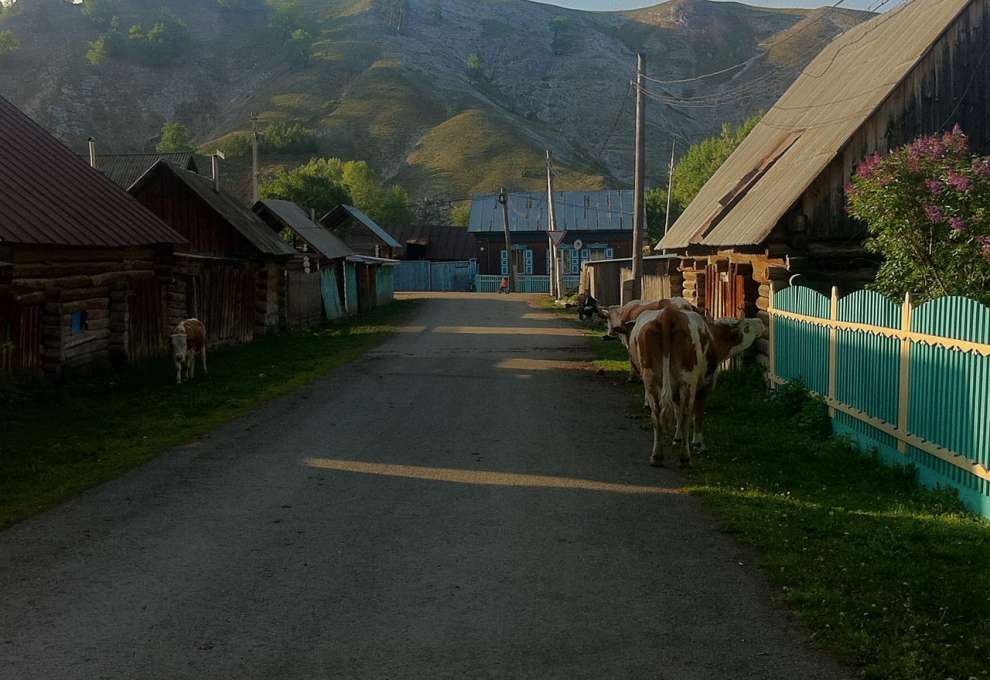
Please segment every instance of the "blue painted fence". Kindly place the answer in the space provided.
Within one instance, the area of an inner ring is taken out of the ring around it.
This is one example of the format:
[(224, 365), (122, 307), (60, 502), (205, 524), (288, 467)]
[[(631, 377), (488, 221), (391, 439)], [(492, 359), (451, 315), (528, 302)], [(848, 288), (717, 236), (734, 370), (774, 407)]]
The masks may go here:
[[(517, 275), (517, 281), (519, 289), (517, 292), (526, 293), (549, 293), (550, 283), (550, 277), (546, 275)], [(498, 292), (503, 277), (499, 275), (476, 275), (475, 280), (475, 292)], [(563, 281), (565, 291), (580, 286), (580, 275), (564, 275)]]
[(914, 307), (909, 300), (897, 305), (874, 291), (860, 291), (840, 299), (833, 291), (832, 299), (804, 287), (791, 287), (773, 295), (770, 316), (771, 377), (777, 382), (799, 380), (828, 401), (835, 431), (850, 437), (865, 448), (877, 450), (888, 463), (916, 465), (921, 482), (931, 487), (955, 488), (967, 506), (990, 518), (990, 308), (964, 297), (945, 297)]
[(467, 261), (433, 262), (425, 261), (403, 261), (399, 263), (395, 277), (395, 290), (400, 291), (469, 291), (477, 273), (477, 262), (473, 260)]

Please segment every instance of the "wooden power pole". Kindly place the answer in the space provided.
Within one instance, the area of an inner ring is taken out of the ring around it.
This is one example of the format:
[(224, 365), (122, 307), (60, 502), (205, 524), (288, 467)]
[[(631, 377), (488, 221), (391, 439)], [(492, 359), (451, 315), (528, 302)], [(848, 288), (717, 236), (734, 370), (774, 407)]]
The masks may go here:
[(257, 129), (257, 116), (253, 113), (251, 117), (252, 127), (252, 204), (256, 203), (260, 198), (259, 189), (258, 146), (259, 142), (259, 135)]
[(672, 138), (672, 145), (670, 161), (668, 171), (668, 188), (666, 206), (664, 232), (665, 236), (669, 228), (670, 222), (671, 199), (672, 195), (673, 177), (675, 154), (676, 138)]
[(510, 233), (509, 218), (508, 196), (503, 186), (498, 197), (498, 202), (502, 206), (504, 233), (504, 246), (506, 254), (507, 269), (511, 292), (517, 292), (517, 284), (513, 264)]
[[(549, 235), (550, 261), (551, 266), (550, 277), (550, 295), (555, 298), (559, 298), (563, 295), (561, 273), (562, 275), (561, 251), (555, 242), (552, 235)], [(546, 150), (547, 168), (548, 212), (548, 232), (556, 232), (557, 228), (553, 176), (553, 168), (551, 150)]]
[(645, 58), (641, 51), (637, 55), (636, 119), (635, 128), (636, 139), (635, 147), (634, 208), (632, 256), (632, 299), (639, 299), (642, 291), (642, 256), (643, 224), (645, 212), (644, 198), (645, 186)]

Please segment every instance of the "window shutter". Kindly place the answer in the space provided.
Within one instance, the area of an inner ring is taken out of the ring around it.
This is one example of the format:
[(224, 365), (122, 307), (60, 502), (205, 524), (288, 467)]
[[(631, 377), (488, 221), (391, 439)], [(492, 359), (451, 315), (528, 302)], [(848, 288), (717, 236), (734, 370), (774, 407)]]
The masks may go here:
[(528, 249), (524, 251), (524, 268), (525, 274), (529, 275), (533, 274), (533, 251)]
[(579, 274), (580, 270), (580, 266), (579, 253), (576, 249), (570, 249), (570, 272), (572, 275)]
[(509, 273), (508, 260), (507, 251), (503, 249), (500, 252), (500, 256), (501, 274), (506, 277)]
[(613, 259), (614, 257), (614, 252), (613, 248), (609, 247), (608, 246), (605, 250), (606, 259)]
[(584, 261), (589, 260), (591, 256), (591, 252), (589, 248), (585, 248), (581, 250), (581, 260)]

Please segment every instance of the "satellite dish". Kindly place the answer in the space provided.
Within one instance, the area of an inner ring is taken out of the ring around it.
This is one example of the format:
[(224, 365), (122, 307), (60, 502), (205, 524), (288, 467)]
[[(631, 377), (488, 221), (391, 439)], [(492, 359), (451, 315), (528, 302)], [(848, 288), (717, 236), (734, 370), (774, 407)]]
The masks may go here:
[(575, 250), (581, 250), (583, 246), (583, 242), (579, 239), (577, 239), (573, 242), (573, 246)]

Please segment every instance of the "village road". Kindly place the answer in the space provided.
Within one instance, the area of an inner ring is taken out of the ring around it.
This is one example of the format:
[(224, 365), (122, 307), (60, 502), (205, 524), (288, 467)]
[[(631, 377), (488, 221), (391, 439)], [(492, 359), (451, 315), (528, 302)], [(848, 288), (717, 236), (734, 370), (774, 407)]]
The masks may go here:
[(586, 341), (524, 296), (432, 295), (407, 329), (335, 374), (40, 516), (0, 533), (0, 679), (367, 679), (500, 678), (829, 679), (847, 676), (839, 666), (806, 644), (807, 634), (774, 605), (759, 571), (693, 498), (680, 493), (677, 473), (647, 466), (651, 435), (629, 414), (627, 392), (586, 368)]

